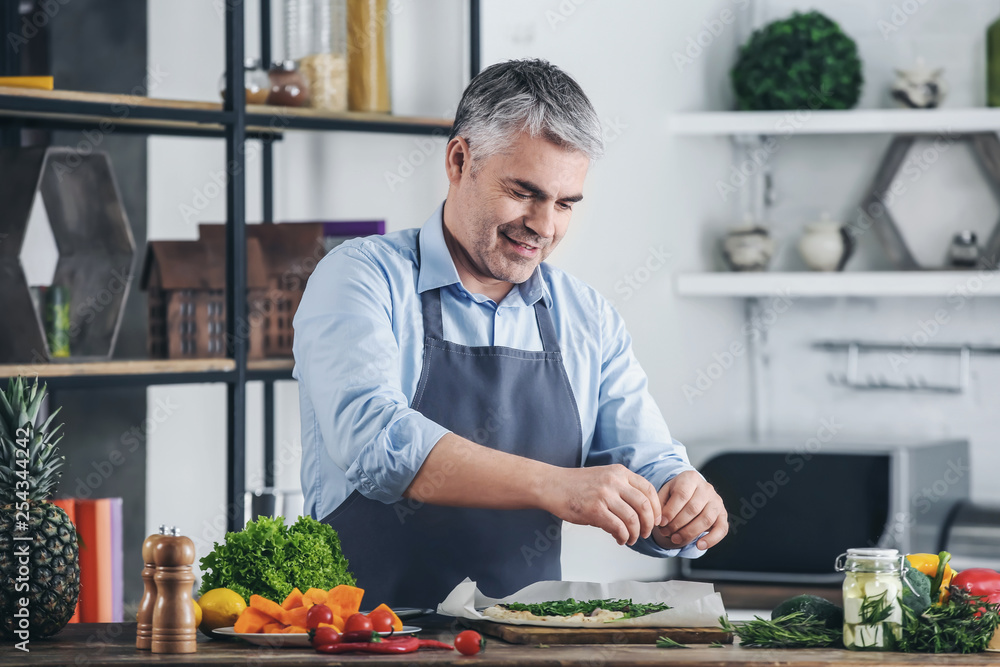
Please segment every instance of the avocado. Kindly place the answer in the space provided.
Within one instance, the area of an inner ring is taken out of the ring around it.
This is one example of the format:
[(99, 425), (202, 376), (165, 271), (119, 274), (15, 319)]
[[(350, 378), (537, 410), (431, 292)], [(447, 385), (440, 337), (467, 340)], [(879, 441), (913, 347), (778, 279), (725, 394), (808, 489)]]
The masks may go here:
[(911, 566), (907, 563), (904, 575), (904, 584), (901, 604), (911, 609), (916, 615), (920, 615), (931, 606), (931, 578)]
[(827, 627), (832, 629), (842, 627), (844, 620), (843, 609), (823, 598), (812, 595), (804, 594), (787, 599), (774, 608), (771, 614), (771, 620), (775, 620), (782, 616), (798, 612), (802, 613), (807, 616), (812, 616), (824, 621)]

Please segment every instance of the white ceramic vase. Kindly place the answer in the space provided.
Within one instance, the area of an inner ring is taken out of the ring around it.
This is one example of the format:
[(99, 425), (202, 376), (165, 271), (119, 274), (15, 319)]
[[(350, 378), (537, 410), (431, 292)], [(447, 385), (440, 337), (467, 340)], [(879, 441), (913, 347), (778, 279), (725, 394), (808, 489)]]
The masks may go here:
[(810, 269), (818, 271), (837, 271), (842, 269), (853, 248), (847, 236), (839, 223), (831, 221), (822, 221), (806, 224), (804, 233), (798, 243), (798, 250), (804, 261)]

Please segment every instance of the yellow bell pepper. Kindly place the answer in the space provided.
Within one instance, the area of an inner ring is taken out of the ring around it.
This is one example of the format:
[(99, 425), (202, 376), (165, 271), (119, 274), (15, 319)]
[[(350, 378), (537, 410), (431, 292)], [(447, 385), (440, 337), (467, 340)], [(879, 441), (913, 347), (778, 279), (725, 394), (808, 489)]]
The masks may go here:
[[(921, 553), (915, 554), (908, 554), (907, 558), (911, 566), (934, 580), (938, 572), (939, 566), (939, 555), (935, 554)], [(952, 570), (951, 566), (946, 564), (940, 590), (938, 604), (942, 604), (948, 600), (948, 589), (952, 579), (956, 572)]]

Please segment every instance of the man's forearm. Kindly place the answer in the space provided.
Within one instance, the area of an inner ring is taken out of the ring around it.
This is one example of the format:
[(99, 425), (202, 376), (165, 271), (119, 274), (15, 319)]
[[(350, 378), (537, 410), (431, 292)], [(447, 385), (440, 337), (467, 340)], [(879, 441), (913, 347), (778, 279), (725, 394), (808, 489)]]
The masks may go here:
[(542, 462), (487, 448), (449, 432), (434, 445), (414, 479), (404, 493), (405, 497), (431, 504), (496, 509), (535, 509), (544, 507), (540, 491), (558, 470)]

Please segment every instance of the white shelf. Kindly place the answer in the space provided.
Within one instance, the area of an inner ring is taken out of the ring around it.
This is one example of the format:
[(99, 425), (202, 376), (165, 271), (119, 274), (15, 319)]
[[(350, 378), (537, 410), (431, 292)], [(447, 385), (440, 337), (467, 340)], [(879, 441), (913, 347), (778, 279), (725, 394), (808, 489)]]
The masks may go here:
[(994, 132), (1000, 131), (1000, 109), (987, 108), (945, 109), (927, 110), (881, 109), (835, 111), (779, 111), (757, 112), (748, 111), (675, 113), (667, 117), (668, 130), (675, 135), (697, 136), (710, 135), (769, 135), (778, 136), (832, 134), (924, 134)]
[(678, 295), (688, 297), (751, 297), (784, 296), (793, 298), (830, 297), (946, 297), (950, 295), (970, 297), (1000, 297), (1000, 272), (974, 270), (970, 271), (858, 272), (825, 273), (815, 272), (754, 272), (740, 273), (720, 272), (679, 274), (675, 276), (675, 288)]

